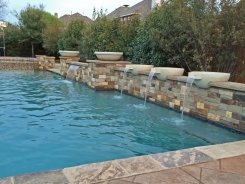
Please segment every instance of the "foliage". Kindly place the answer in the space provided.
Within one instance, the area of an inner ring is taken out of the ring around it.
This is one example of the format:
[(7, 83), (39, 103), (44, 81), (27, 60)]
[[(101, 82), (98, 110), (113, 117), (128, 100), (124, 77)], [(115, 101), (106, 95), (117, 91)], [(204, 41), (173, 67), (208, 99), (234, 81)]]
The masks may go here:
[(135, 62), (151, 63), (157, 66), (176, 65), (184, 67), (190, 70), (212, 70), (228, 72), (232, 71), (237, 62), (236, 53), (236, 49), (240, 47), (244, 47), (244, 28), (245, 22), (244, 9), (244, 1), (237, 2), (234, 0), (226, 0), (220, 1), (216, 0), (208, 1), (178, 0), (171, 0), (167, 1), (164, 1), (161, 7), (157, 9), (148, 17), (143, 25), (139, 29), (137, 35), (131, 45), (130, 54), (131, 58)]
[(96, 20), (88, 27), (87, 28), (85, 32), (85, 38), (82, 42), (84, 52), (88, 58), (94, 58), (94, 52), (97, 51), (111, 51), (111, 52), (115, 51), (120, 52), (120, 51), (125, 53), (125, 57), (127, 58), (127, 56), (129, 45), (132, 39), (135, 37), (137, 28), (139, 24), (139, 19), (136, 18), (131, 20), (126, 23), (121, 22), (119, 19), (110, 20), (103, 16), (98, 16)]
[(63, 32), (64, 27), (61, 21), (56, 17), (50, 14), (51, 13), (44, 12), (42, 18), (42, 22), (46, 23), (45, 24), (45, 26), (42, 31), (43, 47), (43, 48), (47, 50), (47, 52), (51, 54), (55, 54), (58, 50), (58, 41), (62, 32)]
[(31, 44), (32, 50), (32, 55), (34, 58), (34, 44), (37, 45), (43, 44), (42, 43), (42, 30), (44, 29), (45, 25), (43, 21), (42, 20), (43, 13), (44, 11), (42, 6), (37, 7), (35, 6), (27, 5), (27, 7), (25, 9), (21, 10), (20, 14), (18, 16), (19, 22), (19, 26), (21, 30), (21, 37), (20, 42), (24, 43), (27, 42)]
[(62, 33), (58, 41), (58, 48), (61, 50), (79, 50), (80, 48), (81, 40), (82, 40), (84, 36), (83, 35), (83, 31), (85, 27), (85, 25), (83, 21), (81, 20), (76, 20), (69, 24), (69, 25), (66, 30)]

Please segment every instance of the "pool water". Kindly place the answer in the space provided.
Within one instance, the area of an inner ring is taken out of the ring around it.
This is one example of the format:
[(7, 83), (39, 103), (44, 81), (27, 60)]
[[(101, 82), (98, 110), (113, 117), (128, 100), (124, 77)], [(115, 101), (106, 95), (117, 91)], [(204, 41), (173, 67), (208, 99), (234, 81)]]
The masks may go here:
[(0, 168), (0, 177), (57, 169), (89, 163), (129, 157), (134, 156), (168, 151), (199, 146), (235, 141), (245, 139), (244, 135), (237, 134), (227, 130), (199, 120), (188, 117), (184, 117), (183, 122), (180, 118), (181, 114), (152, 104), (147, 103), (145, 108), (143, 105), (143, 101), (133, 97), (124, 95), (120, 98), (118, 92), (97, 92), (80, 83), (68, 81), (57, 75), (46, 72), (0, 72)]

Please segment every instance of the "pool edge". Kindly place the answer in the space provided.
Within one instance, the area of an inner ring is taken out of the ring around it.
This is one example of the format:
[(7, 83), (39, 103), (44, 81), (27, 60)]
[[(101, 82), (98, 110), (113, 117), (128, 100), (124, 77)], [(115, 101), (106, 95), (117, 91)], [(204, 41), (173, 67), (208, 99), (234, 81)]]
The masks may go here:
[(60, 170), (56, 170), (45, 172), (39, 173), (35, 173), (5, 178), (0, 179), (0, 183), (10, 184), (29, 183), (97, 183), (117, 179), (129, 177), (172, 169), (190, 165), (213, 161), (221, 159), (229, 158), (238, 156), (245, 155), (245, 140), (239, 141), (213, 145), (197, 147), (186, 149), (168, 152), (147, 155), (134, 157), (130, 157), (125, 159), (119, 159), (110, 161), (88, 164), (71, 167), (64, 168)]

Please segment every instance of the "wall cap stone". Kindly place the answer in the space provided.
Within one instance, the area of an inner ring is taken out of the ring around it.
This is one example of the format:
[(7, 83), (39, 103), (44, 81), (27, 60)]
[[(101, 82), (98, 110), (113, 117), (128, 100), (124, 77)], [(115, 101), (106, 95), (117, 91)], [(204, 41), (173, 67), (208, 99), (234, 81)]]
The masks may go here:
[(131, 62), (127, 61), (108, 61), (94, 60), (88, 60), (85, 62), (92, 63), (107, 64), (131, 64)]
[(245, 92), (245, 84), (241, 83), (231, 82), (210, 82), (210, 84), (209, 82), (210, 86), (214, 87), (225, 88), (223, 89), (228, 89), (232, 90)]
[(88, 66), (88, 63), (81, 62), (71, 61), (67, 61), (66, 63), (68, 64), (80, 66)]
[(167, 76), (168, 81), (169, 80), (172, 80), (182, 82), (187, 82), (187, 78), (189, 77), (186, 76)]

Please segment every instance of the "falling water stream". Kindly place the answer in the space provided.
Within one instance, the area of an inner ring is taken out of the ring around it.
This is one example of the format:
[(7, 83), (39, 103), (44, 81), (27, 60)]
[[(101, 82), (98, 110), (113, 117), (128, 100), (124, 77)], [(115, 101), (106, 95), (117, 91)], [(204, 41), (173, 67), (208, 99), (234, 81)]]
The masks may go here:
[(68, 71), (67, 72), (66, 79), (71, 79), (72, 81), (75, 77), (77, 71), (79, 67), (80, 66), (74, 65), (70, 65)]
[(149, 73), (148, 79), (146, 85), (145, 91), (145, 95), (144, 106), (145, 106), (148, 94), (149, 90), (150, 89), (153, 77), (155, 74), (156, 73), (155, 70), (151, 70)]
[(127, 73), (128, 72), (130, 68), (126, 67), (124, 69), (123, 79), (121, 83), (121, 97), (123, 92), (125, 81), (126, 81)]
[(188, 77), (186, 83), (186, 85), (184, 91), (184, 96), (182, 108), (181, 114), (181, 118), (183, 121), (184, 110), (187, 99), (193, 83), (195, 79), (191, 77)]

